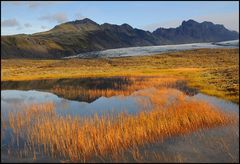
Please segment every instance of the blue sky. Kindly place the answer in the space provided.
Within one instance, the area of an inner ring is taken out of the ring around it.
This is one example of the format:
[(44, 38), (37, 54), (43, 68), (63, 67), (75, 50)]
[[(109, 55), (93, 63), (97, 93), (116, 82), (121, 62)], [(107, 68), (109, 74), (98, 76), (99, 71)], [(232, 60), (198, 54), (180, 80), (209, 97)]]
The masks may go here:
[(48, 30), (61, 23), (78, 19), (89, 18), (100, 24), (107, 22), (108, 23), (122, 25), (120, 24), (127, 23), (135, 28), (137, 28), (152, 31), (159, 27), (164, 27), (166, 28), (179, 26), (183, 20), (193, 19), (199, 22), (208, 21), (218, 24), (222, 24), (229, 29), (232, 30), (238, 31), (239, 27), (239, 2), (235, 1), (222, 1), (190, 2), (184, 1), (169, 2), (158, 1), (160, 2), (135, 1), (109, 2), (105, 1), (99, 2), (93, 2), (87, 1), (83, 2), (65, 1), (48, 1), (44, 2), (38, 1), (1, 2), (1, 35), (6, 35), (24, 33), (29, 34)]

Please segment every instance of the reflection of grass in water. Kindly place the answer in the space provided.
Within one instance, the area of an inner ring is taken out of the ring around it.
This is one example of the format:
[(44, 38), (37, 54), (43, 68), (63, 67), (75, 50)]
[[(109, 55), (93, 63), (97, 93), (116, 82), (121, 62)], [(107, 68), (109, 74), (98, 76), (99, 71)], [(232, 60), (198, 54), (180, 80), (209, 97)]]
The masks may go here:
[[(39, 105), (32, 105), (29, 109), (22, 113), (18, 113), (17, 116), (10, 115), (9, 120), (10, 126), (16, 136), (14, 138), (19, 145), (19, 138), (24, 138), (28, 141), (24, 142), (24, 147), (21, 151), (21, 155), (30, 155), (33, 154), (36, 159), (36, 151), (58, 159), (66, 159), (72, 161), (79, 161), (86, 162), (92, 160), (109, 161), (117, 161), (124, 157), (125, 151), (130, 151), (132, 157), (135, 162), (139, 158), (138, 146), (151, 143), (163, 141), (165, 138), (190, 132), (202, 128), (208, 128), (216, 126), (228, 124), (234, 122), (233, 116), (228, 115), (219, 111), (210, 105), (204, 102), (198, 102), (191, 100), (185, 100), (184, 94), (177, 94), (175, 102), (168, 106), (166, 110), (163, 110), (164, 99), (157, 103), (165, 94), (175, 94), (174, 90), (163, 89), (163, 90), (155, 91), (150, 97), (153, 103), (156, 103), (153, 110), (146, 112), (141, 112), (134, 116), (125, 114), (119, 114), (116, 116), (106, 115), (99, 118), (96, 114), (94, 117), (86, 118), (74, 117), (76, 118), (58, 116), (54, 111), (54, 105), (51, 103)], [(178, 161), (181, 161), (181, 157), (179, 157)], [(156, 159), (161, 157), (156, 157)]]
[(67, 100), (65, 99), (61, 99), (61, 105), (62, 109), (68, 109), (69, 106)]
[[(174, 85), (178, 79), (177, 78), (167, 77), (129, 77), (127, 78), (129, 82), (126, 85), (125, 83), (121, 84), (117, 81), (117, 79), (111, 83), (112, 86), (116, 86), (118, 87), (106, 88), (108, 89), (88, 88), (84, 88), (81, 86), (75, 86), (77, 85), (71, 86), (72, 85), (64, 86), (66, 85), (61, 86), (55, 85), (51, 90), (51, 92), (69, 99), (75, 99), (80, 96), (84, 99), (89, 100), (103, 96), (105, 97), (109, 97), (118, 95), (122, 95), (127, 96), (131, 94), (135, 91), (150, 87), (162, 88), (163, 87)], [(107, 78), (106, 81), (108, 80)]]
[[(162, 143), (156, 143), (144, 145), (137, 148), (138, 152), (138, 160), (142, 162), (145, 161), (157, 162), (155, 161), (168, 162), (191, 162), (189, 163), (196, 162), (210, 163), (235, 162), (239, 162), (239, 140), (238, 124), (233, 126), (219, 127), (208, 129), (202, 129), (195, 132), (180, 136), (168, 138)], [(158, 158), (150, 157), (154, 155), (152, 154), (156, 154)]]

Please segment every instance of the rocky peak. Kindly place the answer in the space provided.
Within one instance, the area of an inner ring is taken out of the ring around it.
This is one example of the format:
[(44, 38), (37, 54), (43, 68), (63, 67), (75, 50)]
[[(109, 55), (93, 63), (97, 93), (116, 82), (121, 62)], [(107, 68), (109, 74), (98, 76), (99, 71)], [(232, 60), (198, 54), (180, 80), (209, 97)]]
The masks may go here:
[(133, 29), (131, 26), (125, 23), (120, 26), (123, 27), (127, 29)]
[(67, 23), (74, 24), (90, 24), (99, 25), (97, 23), (88, 18), (84, 18), (86, 19), (71, 21), (73, 22), (69, 22)]
[(199, 23), (191, 19), (187, 21), (183, 21), (181, 25), (182, 26), (191, 26), (199, 24)]

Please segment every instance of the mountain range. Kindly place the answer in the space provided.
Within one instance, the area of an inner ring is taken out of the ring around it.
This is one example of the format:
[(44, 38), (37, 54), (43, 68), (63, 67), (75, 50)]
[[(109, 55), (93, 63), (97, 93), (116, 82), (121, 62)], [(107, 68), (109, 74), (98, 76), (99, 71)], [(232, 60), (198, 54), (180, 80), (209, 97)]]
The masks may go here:
[(179, 27), (173, 28), (159, 28), (152, 32), (146, 31), (140, 29), (134, 28), (127, 24), (117, 25), (106, 23), (100, 25), (93, 21), (87, 18), (84, 19), (68, 22), (58, 25), (48, 31), (32, 34), (22, 34), (7, 36), (1, 36), (1, 58), (60, 58), (79, 54), (79, 53), (102, 50), (116, 48), (140, 46), (164, 45), (171, 44), (193, 43), (202, 42), (217, 42), (238, 39), (239, 37), (239, 33), (226, 29), (223, 25), (215, 24), (211, 22), (206, 22), (199, 23), (193, 20), (183, 21)]

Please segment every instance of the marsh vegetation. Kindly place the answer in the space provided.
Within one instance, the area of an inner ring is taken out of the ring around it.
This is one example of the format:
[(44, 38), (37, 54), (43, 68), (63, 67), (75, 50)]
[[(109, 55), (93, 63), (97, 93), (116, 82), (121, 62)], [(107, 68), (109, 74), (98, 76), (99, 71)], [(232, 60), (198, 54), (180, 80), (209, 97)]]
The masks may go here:
[[(124, 160), (124, 152), (129, 151), (138, 152), (137, 147), (156, 142), (161, 142), (166, 138), (191, 132), (203, 128), (208, 128), (232, 124), (236, 123), (236, 117), (230, 114), (224, 113), (207, 103), (186, 99), (183, 93), (173, 89), (160, 89), (149, 95), (154, 105), (153, 109), (140, 112), (134, 116), (123, 113), (116, 115), (105, 115), (100, 117), (96, 115), (92, 117), (84, 118), (78, 116), (74, 117), (67, 116), (63, 117), (56, 114), (54, 104), (50, 103), (30, 105), (24, 112), (10, 113), (8, 120), (5, 124), (12, 130), (12, 145), (8, 145), (10, 152), (15, 153), (21, 157), (26, 157), (30, 155), (33, 159), (37, 159), (36, 154), (43, 156), (49, 156), (56, 159), (85, 162), (95, 160), (103, 162), (108, 161), (118, 161)], [(166, 106), (168, 93), (177, 96), (173, 104)], [(137, 94), (145, 95), (144, 91)]]
[[(102, 59), (34, 60), (2, 60), (1, 103), (2, 110), (1, 119), (1, 148), (2, 162), (14, 162), (18, 161), (27, 162), (197, 162), (201, 161), (208, 162), (239, 162), (239, 105), (232, 102), (238, 102), (239, 93), (238, 54), (238, 49), (202, 49), (150, 56)], [(205, 96), (199, 92), (224, 98), (225, 100)], [(104, 112), (104, 108), (114, 108)]]
[(123, 76), (163, 76), (177, 78), (183, 78), (189, 82), (189, 85), (198, 89), (202, 92), (211, 95), (216, 96), (238, 103), (239, 99), (239, 49), (200, 49), (196, 50), (192, 50), (148, 56), (114, 58), (90, 59), (79, 59), (57, 60), (26, 60), (22, 59), (16, 60), (1, 60), (1, 81), (8, 81), (37, 80), (44, 79), (80, 78), (89, 77), (100, 77)]
[[(172, 162), (170, 161), (183, 162), (185, 157), (179, 154), (171, 155), (166, 154), (161, 150), (155, 150), (153, 156), (141, 150), (147, 149), (151, 145), (164, 143), (168, 139), (178, 136), (186, 135), (201, 129), (207, 129), (217, 127), (232, 126), (236, 126), (238, 122), (238, 118), (235, 113), (228, 112), (224, 112), (214, 105), (198, 99), (190, 98), (197, 92), (193, 88), (189, 88), (185, 82), (175, 78), (145, 77), (111, 77), (110, 79), (106, 78), (94, 79), (79, 79), (81, 87), (74, 89), (70, 89), (73, 85), (67, 80), (60, 83), (49, 82), (50, 84), (43, 83), (41, 87), (46, 90), (57, 94), (65, 98), (76, 100), (77, 95), (86, 96), (86, 98), (80, 100), (91, 100), (93, 96), (97, 99), (102, 96), (111, 97), (115, 95), (128, 95), (135, 96), (141, 107), (138, 112), (131, 114), (123, 111), (116, 113), (106, 113), (102, 115), (95, 114), (87, 116), (77, 115), (63, 115), (57, 112), (57, 106), (54, 102), (34, 103), (24, 106), (24, 110), (16, 110), (8, 113), (7, 117), (2, 120), (2, 137), (5, 141), (2, 151), (6, 158), (11, 161), (11, 157), (15, 156), (20, 159), (24, 159), (27, 161), (42, 161), (47, 160), (67, 162), (116, 162), (161, 161)], [(148, 109), (148, 101), (144, 101), (141, 97), (149, 97), (152, 107)], [(231, 154), (226, 157), (233, 161), (239, 159)], [(25, 85), (25, 89), (29, 89), (29, 85)], [(224, 140), (219, 146), (226, 144)], [(15, 87), (18, 86), (15, 81)], [(3, 85), (7, 88), (7, 84)], [(24, 89), (24, 85), (20, 86)]]

